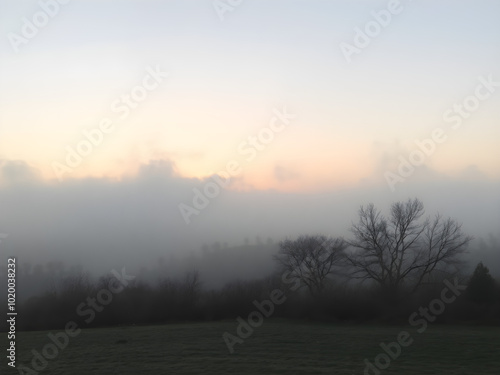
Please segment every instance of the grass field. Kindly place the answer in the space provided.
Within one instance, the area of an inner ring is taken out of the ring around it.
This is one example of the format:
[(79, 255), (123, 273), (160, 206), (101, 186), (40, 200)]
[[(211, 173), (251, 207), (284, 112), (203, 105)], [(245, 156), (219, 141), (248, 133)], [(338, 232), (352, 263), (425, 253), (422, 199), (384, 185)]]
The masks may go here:
[[(230, 354), (222, 338), (225, 331), (236, 335), (237, 321), (138, 327), (124, 327), (84, 330), (68, 344), (41, 374), (273, 374), (364, 374), (364, 358), (372, 361), (382, 350), (379, 343), (395, 341), (400, 330), (407, 330), (415, 341), (410, 346), (403, 348), (401, 353), (382, 374), (453, 374), (500, 375), (500, 327), (430, 326), (425, 332), (418, 334), (414, 327), (351, 326), (309, 323), (269, 319), (240, 345), (236, 344), (234, 354)], [(32, 358), (31, 349), (41, 350), (48, 343), (47, 332), (22, 332), (17, 335), (17, 363), (30, 364)], [(19, 373), (6, 365), (4, 358), (1, 374)]]

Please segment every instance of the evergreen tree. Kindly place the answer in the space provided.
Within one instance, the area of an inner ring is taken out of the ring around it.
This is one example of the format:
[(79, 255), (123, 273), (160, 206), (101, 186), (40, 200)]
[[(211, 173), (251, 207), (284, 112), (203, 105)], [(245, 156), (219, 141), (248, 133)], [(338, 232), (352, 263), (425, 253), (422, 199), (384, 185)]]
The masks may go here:
[(497, 293), (497, 289), (496, 282), (490, 274), (489, 269), (480, 262), (477, 266), (469, 282), (466, 292), (467, 298), (472, 301), (478, 304), (490, 304), (494, 302)]

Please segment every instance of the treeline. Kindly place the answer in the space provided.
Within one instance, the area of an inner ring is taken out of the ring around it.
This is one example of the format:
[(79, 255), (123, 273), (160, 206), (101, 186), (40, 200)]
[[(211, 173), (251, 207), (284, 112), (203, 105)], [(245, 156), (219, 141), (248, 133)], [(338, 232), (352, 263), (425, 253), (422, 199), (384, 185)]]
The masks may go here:
[[(91, 283), (85, 273), (62, 280), (56, 291), (50, 292), (38, 297), (33, 297), (18, 306), (19, 317), (17, 321), (17, 330), (46, 330), (63, 329), (67, 322), (74, 321), (81, 327), (93, 327), (119, 325), (159, 324), (172, 322), (205, 321), (242, 318), (246, 319), (250, 312), (257, 310), (256, 305), (269, 299), (273, 291), (279, 290), (284, 302), (273, 309), (272, 317), (345, 322), (368, 322), (403, 323), (408, 322), (409, 317), (421, 307), (427, 308), (433, 300), (440, 299), (447, 284), (443, 280), (421, 288), (418, 293), (408, 294), (403, 289), (400, 298), (374, 285), (368, 286), (330, 283), (321, 293), (312, 296), (305, 287), (296, 288), (299, 284), (289, 276), (278, 273), (263, 279), (251, 281), (234, 281), (217, 290), (204, 290), (196, 272), (190, 272), (180, 279), (165, 279), (153, 286), (137, 279), (126, 281), (127, 285), (120, 288), (119, 278), (112, 274), (103, 276), (97, 282)], [(459, 291), (457, 298), (446, 304), (444, 311), (435, 314), (435, 323), (461, 322), (474, 323), (500, 323), (500, 287), (481, 263), (471, 277), (447, 281), (460, 286), (467, 285), (467, 289)]]
[[(182, 276), (173, 277), (160, 263), (160, 273), (154, 282), (145, 271), (136, 276), (114, 270), (94, 281), (81, 269), (74, 269), (68, 276), (62, 264), (52, 264), (50, 272), (44, 274), (51, 279), (48, 291), (19, 304), (17, 326), (19, 330), (62, 329), (68, 321), (75, 321), (81, 327), (196, 321), (245, 318), (251, 314), (259, 316), (358, 322), (370, 321), (396, 323), (425, 321), (441, 323), (462, 321), (480, 323), (500, 322), (500, 287), (483, 264), (479, 263), (472, 275), (464, 275), (463, 255), (472, 238), (464, 233), (459, 222), (442, 216), (424, 217), (423, 203), (416, 199), (396, 203), (390, 207), (389, 214), (385, 215), (372, 204), (359, 209), (359, 222), (352, 225), (352, 238), (305, 235), (281, 241), (274, 255), (276, 270), (265, 277), (227, 282), (217, 288), (203, 285), (198, 271), (187, 272)], [(40, 268), (35, 267), (34, 273), (27, 272), (25, 276), (42, 284)], [(249, 266), (255, 253), (248, 251), (242, 261)], [(217, 258), (206, 256), (206, 263)], [(236, 268), (237, 261), (228, 262)]]

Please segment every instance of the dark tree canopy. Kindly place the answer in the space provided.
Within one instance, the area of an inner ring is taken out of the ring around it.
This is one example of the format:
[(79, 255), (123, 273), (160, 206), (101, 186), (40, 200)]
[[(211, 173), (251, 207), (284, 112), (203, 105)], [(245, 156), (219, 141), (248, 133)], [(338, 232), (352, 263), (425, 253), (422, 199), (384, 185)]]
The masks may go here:
[(467, 244), (472, 238), (463, 233), (460, 224), (450, 218), (444, 218), (437, 214), (433, 219), (427, 218), (423, 219), (424, 207), (421, 201), (417, 199), (392, 204), (389, 216), (385, 216), (372, 204), (359, 209), (359, 222), (352, 226), (353, 239), (348, 242), (353, 251), (346, 253), (346, 260), (353, 268), (353, 276), (365, 280), (373, 280), (383, 288), (398, 291), (402, 286), (409, 287), (412, 292), (429, 279), (432, 274), (438, 271), (448, 271), (454, 265), (460, 262), (460, 256), (465, 250)]
[(488, 304), (493, 302), (497, 297), (497, 286), (495, 281), (489, 272), (489, 269), (480, 262), (477, 266), (469, 282), (466, 292), (467, 298), (472, 301), (478, 304)]

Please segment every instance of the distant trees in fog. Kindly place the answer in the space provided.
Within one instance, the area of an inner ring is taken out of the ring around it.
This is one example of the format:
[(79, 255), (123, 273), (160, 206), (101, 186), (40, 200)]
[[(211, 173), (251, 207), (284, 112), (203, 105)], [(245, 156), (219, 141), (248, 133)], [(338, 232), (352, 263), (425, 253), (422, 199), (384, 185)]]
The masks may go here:
[[(463, 233), (460, 225), (454, 220), (437, 215), (433, 218), (424, 218), (423, 204), (417, 199), (392, 204), (386, 217), (372, 204), (360, 208), (358, 221), (352, 225), (352, 239), (332, 238), (321, 235), (305, 235), (281, 241), (274, 259), (278, 268), (266, 277), (250, 280), (233, 280), (218, 288), (206, 288), (201, 281), (203, 275), (196, 270), (189, 271), (182, 276), (172, 277), (169, 270), (159, 263), (158, 271), (162, 273), (155, 282), (137, 277), (107, 305), (98, 310), (91, 326), (126, 324), (154, 324), (168, 322), (228, 319), (246, 315), (255, 308), (253, 302), (268, 298), (272, 290), (282, 290), (287, 301), (274, 310), (273, 317), (278, 317), (360, 321), (374, 320), (399, 321), (440, 294), (443, 287), (442, 281), (452, 275), (459, 278), (460, 283), (467, 285), (467, 289), (439, 318), (440, 323), (449, 320), (482, 320), (500, 322), (500, 287), (482, 263), (478, 264), (473, 274), (468, 278), (462, 271), (461, 255), (472, 238)], [(19, 306), (20, 317), (18, 328), (29, 330), (62, 328), (68, 321), (78, 319), (75, 312), (77, 306), (111, 283), (112, 274), (102, 276), (94, 282), (83, 269), (74, 269), (66, 274), (62, 264), (49, 264), (45, 273), (39, 264), (20, 276), (31, 282), (47, 286), (45, 294), (30, 298)], [(208, 263), (227, 261), (230, 249), (217, 248), (212, 258), (207, 248), (202, 254), (202, 260)], [(262, 251), (262, 240), (254, 245), (245, 244), (245, 253)], [(297, 290), (290, 288), (290, 280), (303, 286)], [(384, 297), (391, 293), (399, 297), (390, 302)], [(248, 265), (249, 259), (241, 257)]]
[[(177, 279), (165, 279), (155, 284), (149, 284), (135, 279), (121, 292), (113, 297), (113, 301), (105, 306), (96, 301), (95, 317), (90, 324), (83, 324), (85, 317), (77, 312), (77, 307), (98, 293), (104, 286), (109, 285), (109, 276), (105, 275), (94, 283), (75, 283), (68, 289), (61, 288), (37, 297), (33, 297), (17, 307), (22, 318), (17, 322), (19, 330), (49, 330), (63, 328), (68, 321), (75, 321), (83, 327), (138, 324), (158, 324), (162, 323), (230, 319), (245, 317), (256, 308), (252, 302), (267, 299), (271, 292), (278, 289), (285, 293), (286, 302), (279, 306), (275, 306), (273, 317), (308, 319), (319, 319), (333, 321), (407, 321), (409, 315), (441, 294), (443, 287), (442, 283), (422, 285), (419, 292), (398, 300), (397, 304), (389, 303), (383, 298), (380, 287), (374, 284), (366, 285), (331, 284), (324, 288), (320, 294), (311, 295), (308, 288), (292, 292), (279, 273), (257, 280), (236, 280), (228, 283), (222, 288), (213, 290), (203, 289), (194, 272)], [(461, 277), (458, 283), (468, 285), (468, 289), (453, 302), (439, 318), (437, 322), (456, 321), (476, 321), (485, 319), (489, 322), (500, 322), (500, 289), (482, 264), (470, 279)]]

